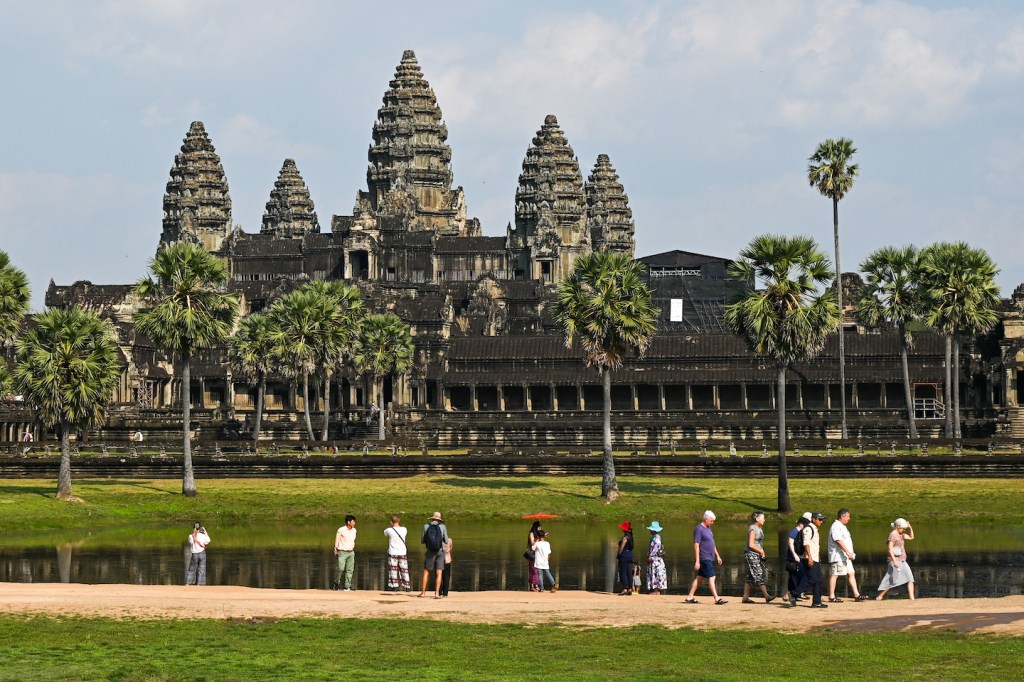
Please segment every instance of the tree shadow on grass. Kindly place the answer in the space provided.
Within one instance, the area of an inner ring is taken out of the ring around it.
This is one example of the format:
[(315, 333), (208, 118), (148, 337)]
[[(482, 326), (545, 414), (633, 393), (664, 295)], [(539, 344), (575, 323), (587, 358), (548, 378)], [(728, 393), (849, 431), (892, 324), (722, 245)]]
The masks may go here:
[(657, 483), (624, 481), (620, 479), (619, 488), (621, 493), (690, 495), (707, 499), (712, 501), (732, 503), (747, 507), (752, 510), (762, 510), (763, 506), (747, 500), (711, 495), (707, 493), (705, 488), (693, 486), (671, 485), (662, 485)]
[(44, 487), (42, 486), (24, 486), (14, 485), (0, 486), (0, 494), (9, 495), (29, 494), (52, 498), (56, 496), (56, 484)]
[(159, 488), (149, 484), (126, 479), (85, 479), (74, 482), (80, 485), (97, 486), (97, 487), (108, 486), (125, 486), (170, 495), (181, 495), (180, 490)]
[(450, 478), (446, 479), (438, 479), (436, 483), (455, 487), (470, 488), (503, 489), (532, 489), (542, 487), (542, 483), (535, 481), (512, 479), (497, 479)]

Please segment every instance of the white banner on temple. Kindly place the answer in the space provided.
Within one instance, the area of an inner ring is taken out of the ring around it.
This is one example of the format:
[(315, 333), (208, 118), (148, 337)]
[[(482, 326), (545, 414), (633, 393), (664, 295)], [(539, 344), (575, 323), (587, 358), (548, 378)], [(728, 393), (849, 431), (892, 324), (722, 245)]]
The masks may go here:
[(675, 322), (681, 322), (683, 319), (683, 299), (670, 299), (670, 321)]

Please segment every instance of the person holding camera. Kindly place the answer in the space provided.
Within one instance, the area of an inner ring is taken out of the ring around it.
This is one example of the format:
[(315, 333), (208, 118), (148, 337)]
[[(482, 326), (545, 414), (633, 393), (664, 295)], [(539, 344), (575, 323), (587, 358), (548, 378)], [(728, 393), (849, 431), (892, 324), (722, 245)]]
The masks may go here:
[(211, 540), (206, 530), (200, 522), (195, 522), (191, 533), (188, 538), (191, 554), (186, 576), (186, 585), (206, 585), (206, 577), (207, 561), (206, 548)]

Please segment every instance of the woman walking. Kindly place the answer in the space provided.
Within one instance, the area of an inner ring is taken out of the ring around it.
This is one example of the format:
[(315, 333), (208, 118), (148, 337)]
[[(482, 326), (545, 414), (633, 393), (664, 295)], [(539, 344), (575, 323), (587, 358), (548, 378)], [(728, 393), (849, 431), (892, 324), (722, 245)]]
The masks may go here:
[(186, 585), (206, 585), (207, 556), (205, 550), (211, 540), (205, 529), (200, 522), (194, 522), (193, 531), (188, 538), (191, 554), (186, 576)]
[(766, 556), (763, 546), (765, 516), (763, 512), (756, 511), (751, 514), (751, 523), (747, 530), (747, 541), (744, 553), (747, 566), (747, 575), (744, 586), (742, 603), (754, 603), (750, 596), (752, 586), (758, 588), (768, 604), (775, 598), (769, 595), (766, 586)]
[(650, 594), (661, 595), (663, 591), (667, 589), (667, 573), (664, 558), (664, 549), (660, 533), (663, 529), (658, 521), (654, 521), (647, 528), (652, 534), (649, 546), (648, 559), (647, 587)]
[[(535, 520), (528, 534), (527, 550), (526, 555), (529, 556), (534, 555), (533, 547), (539, 539), (539, 531), (541, 531), (541, 520)], [(529, 585), (530, 591), (540, 591), (540, 584), (539, 573), (535, 563), (535, 559), (528, 559), (529, 565)]]
[(881, 600), (890, 589), (906, 583), (910, 600), (915, 600), (914, 576), (907, 560), (905, 541), (914, 539), (914, 532), (908, 521), (903, 518), (899, 518), (891, 524), (893, 531), (888, 535), (887, 545), (888, 553), (886, 573), (878, 588), (879, 592), (875, 600)]
[(619, 542), (617, 555), (618, 565), (618, 572), (619, 578), (622, 588), (620, 595), (627, 595), (632, 594), (633, 580), (633, 569), (632, 571), (634, 540), (630, 521), (627, 520), (620, 524), (619, 529), (623, 530), (623, 535)]
[(442, 581), (440, 595), (443, 598), (448, 596), (450, 587), (452, 564), (452, 550), (453, 542), (450, 536), (444, 546), (444, 568), (442, 574)]

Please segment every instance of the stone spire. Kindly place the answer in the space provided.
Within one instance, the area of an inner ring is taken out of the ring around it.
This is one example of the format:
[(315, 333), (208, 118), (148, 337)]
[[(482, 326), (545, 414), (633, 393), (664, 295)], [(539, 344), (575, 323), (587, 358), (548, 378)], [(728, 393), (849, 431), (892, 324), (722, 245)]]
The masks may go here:
[[(554, 115), (547, 115), (526, 153), (516, 194), (515, 230), (512, 241), (529, 249), (529, 278), (556, 281), (569, 272), (576, 255), (590, 251), (590, 238), (586, 221), (583, 182), (578, 161)], [(549, 262), (549, 265), (537, 265), (541, 261)]]
[(585, 186), (587, 209), (587, 220), (594, 250), (604, 250), (622, 252), (633, 257), (635, 247), (634, 236), (635, 228), (627, 196), (616, 172), (606, 154), (600, 154)]
[(373, 142), (368, 152), (367, 192), (359, 192), (354, 212), (357, 217), (368, 214), (408, 216), (407, 228), (414, 230), (435, 230), (443, 234), (457, 235), (479, 233), (479, 224), (476, 220), (467, 221), (465, 201), (462, 187), (452, 190), (451, 149), (446, 143), (448, 132), (434, 92), (426, 81), (413, 51), (406, 50), (387, 91), (372, 131)]
[(160, 245), (184, 241), (200, 243), (210, 251), (217, 251), (231, 230), (231, 202), (224, 170), (202, 122), (195, 121), (191, 125), (172, 167), (163, 202), (164, 218)]
[(300, 237), (308, 233), (319, 233), (320, 229), (314, 205), (307, 187), (297, 168), (294, 160), (286, 158), (272, 190), (263, 217), (261, 232), (283, 238)]

